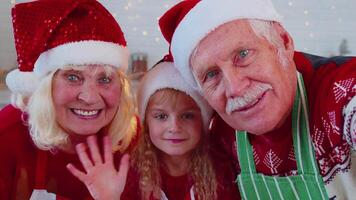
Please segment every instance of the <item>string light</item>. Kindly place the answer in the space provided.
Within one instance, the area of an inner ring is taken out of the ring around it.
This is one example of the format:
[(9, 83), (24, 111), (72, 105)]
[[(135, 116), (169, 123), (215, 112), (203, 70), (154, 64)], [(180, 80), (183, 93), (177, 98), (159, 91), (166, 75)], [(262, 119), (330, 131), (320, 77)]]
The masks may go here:
[(293, 6), (293, 2), (289, 1), (288, 4), (289, 6)]

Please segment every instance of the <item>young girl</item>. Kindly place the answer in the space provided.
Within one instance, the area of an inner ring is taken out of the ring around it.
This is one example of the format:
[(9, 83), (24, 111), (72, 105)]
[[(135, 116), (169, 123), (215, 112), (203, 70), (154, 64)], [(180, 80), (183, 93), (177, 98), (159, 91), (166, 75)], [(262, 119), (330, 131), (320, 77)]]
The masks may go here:
[[(183, 81), (171, 62), (162, 62), (149, 71), (141, 82), (138, 92), (139, 109), (143, 130), (136, 149), (133, 155), (132, 163), (124, 193), (120, 194), (123, 189), (114, 188), (110, 191), (109, 185), (118, 185), (125, 182), (126, 175), (124, 175), (126, 168), (121, 166), (119, 172), (114, 169), (113, 164), (109, 164), (107, 169), (95, 170), (101, 167), (102, 163), (94, 163), (90, 169), (86, 169), (86, 175), (72, 166), (69, 170), (90, 188), (92, 192), (106, 198), (119, 199), (121, 194), (121, 199), (197, 199), (205, 200), (210, 199), (233, 199), (237, 197), (233, 181), (225, 181), (220, 180), (222, 176), (217, 176), (216, 171), (208, 154), (208, 136), (207, 131), (212, 111), (205, 101)], [(85, 152), (78, 152), (79, 156), (85, 158), (82, 163), (91, 162)], [(110, 158), (111, 154), (107, 152), (104, 156)], [(114, 174), (113, 178), (104, 174)], [(90, 150), (92, 145), (88, 143)]]

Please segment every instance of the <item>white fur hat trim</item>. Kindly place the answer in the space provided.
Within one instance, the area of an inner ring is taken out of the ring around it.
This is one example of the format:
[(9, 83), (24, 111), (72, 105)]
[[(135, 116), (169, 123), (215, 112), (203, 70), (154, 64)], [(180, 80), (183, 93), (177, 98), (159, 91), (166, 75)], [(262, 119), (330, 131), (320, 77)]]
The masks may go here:
[(162, 62), (157, 65), (149, 71), (147, 73), (144, 77), (139, 86), (138, 91), (138, 101), (139, 111), (141, 122), (144, 121), (146, 109), (150, 98), (157, 90), (168, 88), (173, 89), (184, 92), (192, 98), (196, 102), (199, 107), (201, 111), (204, 126), (207, 130), (209, 125), (212, 114), (212, 109), (199, 93), (196, 91), (188, 84), (185, 81), (177, 70), (172, 62)]
[(189, 11), (178, 25), (173, 35), (171, 45), (171, 50), (175, 64), (182, 75), (192, 87), (198, 90), (199, 88), (189, 66), (189, 59), (191, 54), (201, 40), (207, 36), (212, 31), (221, 25), (237, 19), (258, 19), (272, 21), (281, 22), (281, 16), (276, 11), (271, 1), (269, 0), (202, 0)]

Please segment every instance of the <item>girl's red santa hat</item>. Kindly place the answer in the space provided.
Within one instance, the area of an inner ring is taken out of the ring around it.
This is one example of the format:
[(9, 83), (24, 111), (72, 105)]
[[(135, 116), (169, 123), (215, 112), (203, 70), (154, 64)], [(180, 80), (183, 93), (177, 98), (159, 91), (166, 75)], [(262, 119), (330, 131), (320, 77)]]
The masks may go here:
[(276, 11), (271, 1), (269, 0), (184, 0), (173, 7), (169, 10), (160, 18), (159, 23), (164, 38), (172, 45), (170, 50), (174, 59), (175, 65), (182, 75), (188, 82), (193, 87), (197, 89), (199, 88), (190, 69), (189, 59), (192, 52), (196, 47), (200, 41), (212, 31), (221, 25), (237, 19), (256, 19), (281, 22), (281, 17)]
[(12, 10), (14, 37), (18, 60), (18, 68), (10, 72), (6, 78), (6, 83), (9, 89), (14, 92), (27, 95), (31, 94), (36, 88), (41, 79), (49, 73), (67, 65), (108, 65), (116, 67), (126, 71), (128, 64), (128, 52), (124, 35), (115, 19), (100, 3), (95, 0), (39, 0), (26, 3), (17, 4)]
[(140, 117), (142, 123), (144, 122), (146, 110), (149, 102), (150, 97), (160, 90), (165, 89), (173, 89), (184, 93), (191, 97), (195, 101), (197, 105), (200, 109), (202, 117), (205, 130), (208, 130), (210, 121), (213, 111), (209, 105), (200, 94), (200, 93), (194, 90), (182, 77), (178, 70), (174, 66), (171, 55), (167, 55), (165, 58), (148, 71), (140, 83), (138, 90), (138, 106)]

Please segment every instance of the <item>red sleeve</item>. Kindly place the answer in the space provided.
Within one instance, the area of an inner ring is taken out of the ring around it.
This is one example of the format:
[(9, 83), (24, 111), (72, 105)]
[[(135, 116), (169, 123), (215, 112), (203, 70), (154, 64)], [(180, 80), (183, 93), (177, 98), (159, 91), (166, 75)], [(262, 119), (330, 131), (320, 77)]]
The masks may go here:
[[(0, 160), (0, 199), (11, 199), (16, 196), (17, 192), (25, 188), (31, 183), (32, 177), (28, 176), (27, 171), (29, 168), (25, 165), (20, 171), (18, 167), (19, 163), (19, 157), (31, 159), (29, 150), (30, 141), (30, 137), (27, 131), (27, 127), (23, 125), (24, 123), (21, 118), (22, 114), (21, 111), (15, 108), (10, 105), (8, 105), (0, 111)], [(21, 177), (26, 177), (26, 182), (19, 181)], [(22, 197), (26, 197), (26, 194), (22, 194)]]
[(235, 131), (228, 125), (216, 114), (213, 118), (212, 124), (211, 128), (209, 132), (210, 140), (210, 153), (217, 177), (218, 185), (217, 191), (218, 197), (217, 199), (231, 200), (236, 199), (241, 199), (237, 184), (235, 181), (239, 171), (239, 167), (236, 154), (235, 139)]
[(234, 129), (224, 122), (222, 118), (217, 114), (215, 113), (213, 117), (211, 127), (209, 131), (209, 152), (212, 158), (213, 162), (226, 167), (233, 169), (234, 173), (238, 174), (239, 170), (239, 166), (237, 158), (236, 146), (235, 137), (235, 133)]
[[(319, 137), (317, 133), (322, 133), (326, 134), (324, 140), (320, 142), (324, 149), (319, 151), (327, 151), (327, 146), (331, 148), (334, 146), (341, 145), (346, 139), (351, 137), (350, 132), (344, 131), (344, 110), (355, 96), (356, 92), (356, 59), (352, 59), (341, 65), (331, 62), (320, 67), (316, 70), (313, 81), (311, 83), (309, 93), (310, 98), (311, 126), (313, 129), (314, 137)], [(352, 108), (356, 108), (354, 104)], [(353, 145), (350, 141), (349, 145)], [(322, 143), (329, 143), (328, 145)]]
[[(305, 84), (308, 92), (310, 127), (311, 135), (314, 145), (315, 155), (319, 165), (320, 174), (324, 177), (325, 182), (331, 181), (335, 174), (339, 171), (347, 170), (350, 164), (351, 149), (355, 147), (350, 139), (352, 137), (350, 129), (345, 129), (344, 127), (351, 124), (347, 119), (345, 112), (345, 108), (349, 106), (352, 101), (355, 97), (356, 89), (356, 58), (348, 57), (337, 57), (333, 58), (317, 58), (316, 61), (312, 59), (313, 69), (312, 79)], [(355, 109), (354, 105), (350, 108)]]
[(133, 200), (137, 199), (137, 200), (141, 199), (139, 184), (139, 176), (137, 172), (134, 168), (131, 167), (129, 170), (127, 177), (127, 181), (123, 192), (120, 199), (123, 200)]

